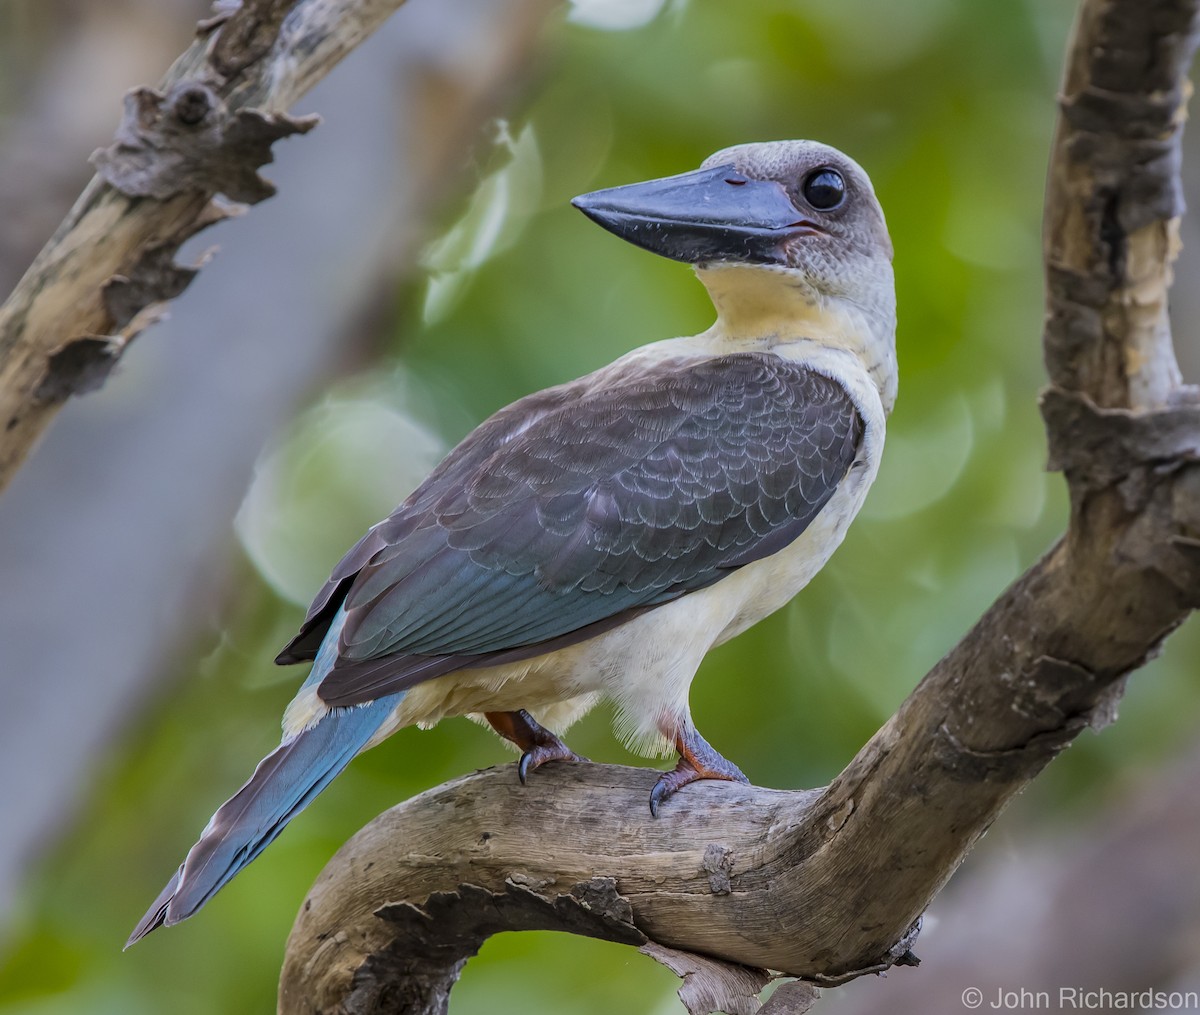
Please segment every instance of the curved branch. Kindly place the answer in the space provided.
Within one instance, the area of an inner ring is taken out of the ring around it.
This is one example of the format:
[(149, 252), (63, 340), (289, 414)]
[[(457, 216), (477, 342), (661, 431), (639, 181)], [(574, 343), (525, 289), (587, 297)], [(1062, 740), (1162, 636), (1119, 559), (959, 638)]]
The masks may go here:
[(174, 64), (158, 91), (142, 87), (127, 95), (125, 114), (113, 145), (92, 157), (99, 171), (0, 310), (0, 491), (5, 486), (68, 396), (100, 386), (131, 340), (161, 314), (161, 306), (181, 293), (201, 266), (180, 267), (172, 260), (181, 243), (196, 233), (240, 209), (213, 199), (220, 192), (235, 201), (256, 202), (274, 191), (257, 173), (276, 139), (312, 128), (316, 118), (292, 119), (284, 112), (392, 13), (404, 0), (247, 0), (240, 8), (201, 24), (200, 37)]
[[(1143, 663), (1200, 600), (1200, 410), (1182, 396), (1165, 314), (1179, 204), (1179, 130), (1200, 0), (1084, 0), (1074, 37), (1047, 201), (1048, 322), (1044, 344), (1053, 387), (1043, 402), (1054, 462), (1065, 471), (1072, 496), (1071, 526), (1062, 541), (1012, 586), (922, 682), (830, 787), (791, 794), (727, 784), (697, 785), (654, 821), (645, 808), (652, 773), (606, 766), (551, 766), (521, 788), (507, 768), (479, 773), (435, 789), (383, 814), (347, 843), (319, 877), (293, 928), (281, 982), (281, 1012), (383, 1012), (381, 998), (437, 967), (446, 988), (481, 939), (450, 920), (426, 921), (423, 948), (395, 930), (397, 908), (419, 921), (432, 902), (471, 921), (468, 898), (491, 898), (485, 932), (533, 925), (509, 897), (533, 892), (549, 910), (597, 877), (612, 879), (634, 929), (655, 944), (829, 983), (912, 959), (909, 947), (920, 915), (1004, 805), (1083, 729), (1111, 721), (1124, 677)], [(444, 1011), (442, 999), (403, 1010)]]

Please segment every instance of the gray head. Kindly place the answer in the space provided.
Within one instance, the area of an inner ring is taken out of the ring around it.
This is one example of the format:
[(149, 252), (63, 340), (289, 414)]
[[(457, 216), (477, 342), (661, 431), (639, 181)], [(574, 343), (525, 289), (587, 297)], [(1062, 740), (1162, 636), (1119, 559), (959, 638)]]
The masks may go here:
[(575, 199), (574, 204), (604, 227), (646, 250), (705, 269), (741, 265), (773, 268), (801, 278), (818, 295), (854, 298), (860, 285), (874, 287), (883, 275), (890, 286), (892, 248), (884, 217), (868, 176), (855, 161), (832, 147), (814, 141), (798, 140), (746, 144), (724, 149), (706, 159), (699, 170), (667, 178), (598, 191)]
[(585, 194), (572, 202), (606, 229), (658, 255), (693, 264), (718, 310), (718, 327), (733, 340), (797, 337), (847, 349), (859, 357), (878, 386), (885, 410), (890, 411), (896, 390), (894, 282), (891, 263), (892, 247), (883, 214), (868, 176), (856, 162), (832, 147), (813, 141), (795, 140), (740, 145), (717, 152), (691, 173)]

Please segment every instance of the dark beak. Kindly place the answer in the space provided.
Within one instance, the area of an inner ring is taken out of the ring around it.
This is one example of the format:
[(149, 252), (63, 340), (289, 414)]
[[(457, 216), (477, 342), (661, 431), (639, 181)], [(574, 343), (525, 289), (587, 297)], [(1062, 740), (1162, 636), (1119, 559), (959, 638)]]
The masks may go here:
[(758, 264), (787, 264), (786, 244), (790, 239), (822, 231), (798, 210), (779, 182), (750, 179), (730, 166), (720, 166), (655, 180), (592, 192), (575, 198), (571, 203), (594, 221), (621, 238), (661, 256), (688, 263), (731, 262)]

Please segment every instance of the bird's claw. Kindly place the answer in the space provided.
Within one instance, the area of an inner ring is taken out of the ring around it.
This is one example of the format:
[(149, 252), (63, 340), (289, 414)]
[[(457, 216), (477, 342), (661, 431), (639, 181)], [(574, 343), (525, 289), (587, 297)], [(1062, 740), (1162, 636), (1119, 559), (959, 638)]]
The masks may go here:
[(650, 810), (653, 817), (657, 818), (659, 807), (662, 803), (689, 782), (695, 781), (699, 777), (693, 774), (691, 778), (682, 777), (678, 768), (670, 772), (665, 773), (657, 780), (651, 791), (649, 801)]
[(681, 754), (679, 762), (673, 770), (662, 774), (652, 789), (649, 803), (652, 816), (657, 818), (660, 805), (685, 786), (700, 780), (718, 780), (749, 784), (749, 780), (740, 769), (717, 752), (694, 730), (690, 730), (677, 741)]
[(579, 762), (588, 760), (571, 751), (559, 737), (541, 725), (525, 710), (485, 713), (485, 718), (498, 733), (515, 745), (523, 752), (518, 763), (518, 775), (522, 785), (526, 784), (529, 772), (550, 761), (558, 760)]
[(518, 775), (522, 785), (526, 784), (529, 772), (538, 768), (549, 761), (558, 761), (583, 762), (589, 760), (571, 751), (561, 740), (556, 739), (554, 743), (539, 744), (524, 752), (518, 762)]

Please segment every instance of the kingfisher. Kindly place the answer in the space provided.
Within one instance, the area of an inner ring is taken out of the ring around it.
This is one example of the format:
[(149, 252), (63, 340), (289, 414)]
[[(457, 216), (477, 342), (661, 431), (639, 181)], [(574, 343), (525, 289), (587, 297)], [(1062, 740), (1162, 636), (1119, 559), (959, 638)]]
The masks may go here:
[(840, 543), (876, 476), (897, 385), (892, 244), (870, 180), (858, 163), (826, 144), (797, 140), (738, 145), (715, 153), (693, 172), (588, 193), (572, 201), (588, 218), (637, 247), (692, 266), (716, 307), (716, 323), (700, 334), (650, 343), (579, 379), (525, 397), (494, 414), (466, 437), (392, 514), (371, 528), (335, 568), (277, 663), (313, 662), (310, 673), (284, 714), (282, 742), (214, 816), (126, 944), (190, 917), (270, 843), (358, 754), (403, 728), (464, 714), (487, 724), (520, 751), (519, 779), (550, 761), (581, 763), (559, 736), (602, 698), (616, 703), (618, 731), (635, 751), (679, 755), (675, 768), (659, 775), (648, 796), (652, 814), (694, 780), (748, 780), (697, 731), (689, 710), (689, 687), (705, 654), (789, 602), (812, 579)]

